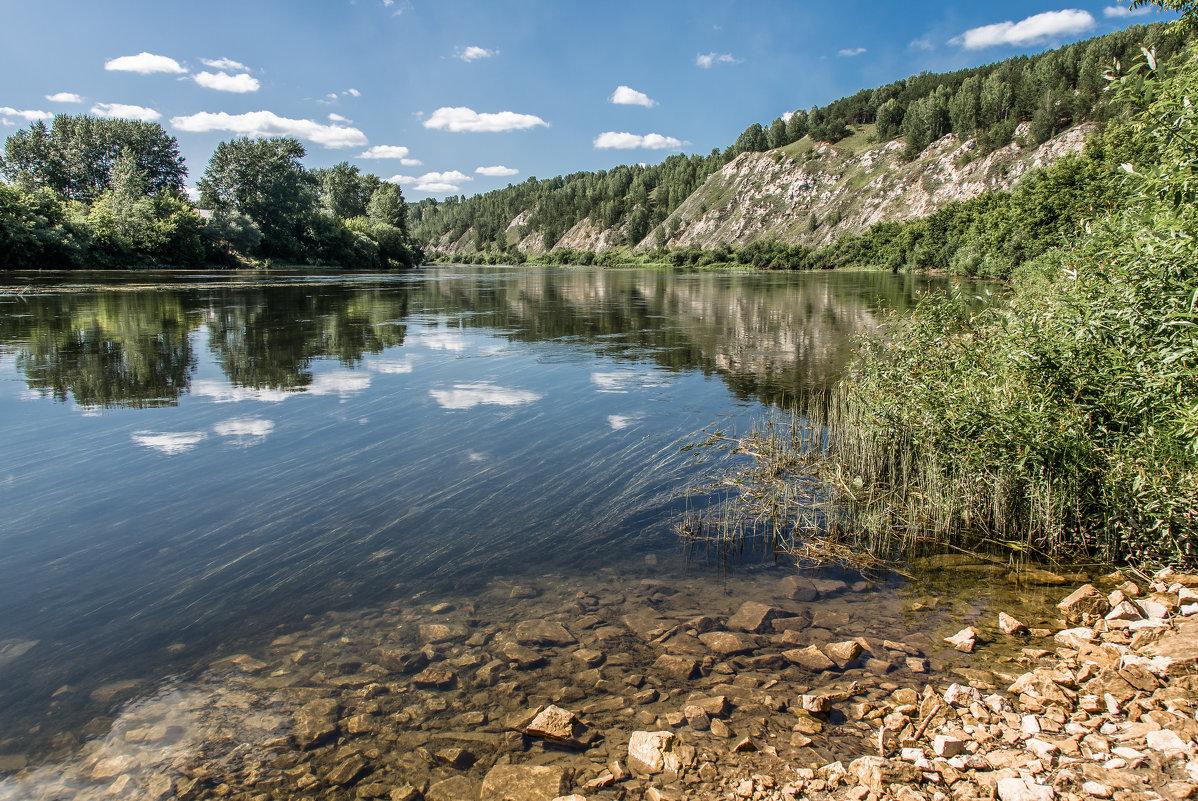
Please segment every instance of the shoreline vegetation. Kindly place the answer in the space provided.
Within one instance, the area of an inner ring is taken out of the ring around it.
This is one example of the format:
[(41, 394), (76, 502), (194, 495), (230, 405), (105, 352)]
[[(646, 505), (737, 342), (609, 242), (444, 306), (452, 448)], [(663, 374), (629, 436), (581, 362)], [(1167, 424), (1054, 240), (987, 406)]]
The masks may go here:
[[(910, 318), (892, 320), (886, 335), (860, 343), (856, 359), (837, 388), (731, 444), (752, 462), (729, 478), (727, 499), (704, 517), (690, 516), (683, 527), (700, 535), (735, 539), (738, 529), (766, 530), (785, 548), (808, 560), (858, 563), (909, 555), (926, 542), (1056, 561), (1080, 558), (1144, 565), (1193, 564), (1198, 555), (1198, 205), (1198, 110), (1198, 63), (1193, 56), (1165, 67), (1147, 50), (1124, 75), (1111, 78), (1111, 90), (1127, 113), (1091, 149), (1113, 155), (1120, 177), (1103, 179), (1114, 208), (1091, 219), (1070, 245), (1036, 258), (1018, 273), (1004, 302), (979, 306), (959, 291), (926, 300)], [(1187, 2), (1179, 27), (1198, 26), (1198, 12)], [(803, 496), (804, 488), (819, 487), (814, 508)]]

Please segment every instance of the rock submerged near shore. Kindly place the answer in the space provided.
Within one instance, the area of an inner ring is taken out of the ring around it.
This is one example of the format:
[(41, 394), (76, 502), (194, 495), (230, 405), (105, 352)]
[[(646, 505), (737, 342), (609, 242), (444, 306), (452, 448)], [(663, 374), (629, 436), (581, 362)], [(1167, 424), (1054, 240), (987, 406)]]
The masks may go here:
[(904, 631), (899, 616), (871, 601), (869, 584), (787, 578), (775, 587), (773, 603), (750, 602), (720, 610), (718, 597), (657, 581), (623, 582), (613, 575), (609, 594), (554, 581), (547, 589), (494, 585), (474, 602), (382, 609), (372, 616), (333, 615), (306, 633), (280, 636), (261, 659), (239, 654), (212, 665), (216, 689), (192, 702), (184, 716), (168, 694), (131, 707), (72, 766), (19, 771), (8, 779), (57, 798), (246, 799), (390, 799), (397, 801), (608, 799), (968, 799), (1191, 798), (1198, 783), (1195, 706), (1198, 669), (1198, 577), (1163, 572), (1141, 585), (1117, 575), (1067, 594), (1053, 614), (1021, 622), (1018, 609), (990, 609), (957, 635)]

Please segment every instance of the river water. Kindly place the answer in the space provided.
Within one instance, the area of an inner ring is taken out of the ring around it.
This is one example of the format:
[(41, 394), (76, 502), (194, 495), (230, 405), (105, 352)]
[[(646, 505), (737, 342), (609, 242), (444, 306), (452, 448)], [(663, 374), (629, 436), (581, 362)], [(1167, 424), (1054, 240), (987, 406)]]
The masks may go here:
[[(577, 617), (616, 599), (627, 614), (645, 580), (688, 588), (681, 609), (727, 613), (793, 568), (752, 557), (735, 568), (683, 546), (674, 530), (690, 487), (711, 468), (680, 449), (707, 429), (744, 430), (768, 407), (837, 380), (855, 335), (875, 331), (886, 308), (904, 312), (930, 287), (929, 279), (885, 274), (696, 273), (568, 268), (447, 266), (385, 276), (304, 272), (180, 274), (147, 272), (7, 274), (0, 283), (0, 773), (25, 770), (0, 786), (0, 797), (25, 797), (39, 769), (62, 781), (66, 764), (127, 730), (130, 712), (193, 692), (234, 693), (210, 671), (223, 657), (244, 654), (267, 663), (272, 676), (292, 675), (269, 657), (309, 642), (304, 676), (354, 673), (363, 658), (322, 654), (328, 642), (364, 639), (363, 653), (396, 628), (457, 609), (453, 624), (500, 634), (506, 619), (551, 615), (570, 602)], [(912, 593), (896, 580), (877, 588), (913, 628)], [(62, 797), (108, 780), (94, 754), (88, 768)], [(543, 606), (512, 612), (506, 601), (538, 598)], [(178, 737), (170, 758), (201, 745)], [(981, 612), (976, 597), (949, 622)]]

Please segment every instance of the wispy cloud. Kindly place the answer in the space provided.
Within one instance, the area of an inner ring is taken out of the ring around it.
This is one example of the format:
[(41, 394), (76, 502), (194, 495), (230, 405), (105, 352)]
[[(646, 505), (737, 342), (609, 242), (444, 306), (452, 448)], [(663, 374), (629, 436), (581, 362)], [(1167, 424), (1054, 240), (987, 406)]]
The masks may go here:
[(448, 410), (467, 410), (479, 405), (494, 405), (508, 407), (528, 404), (541, 400), (543, 395), (531, 391), (505, 388), (489, 383), (456, 384), (451, 390), (430, 390), (430, 394), (441, 407)]
[(328, 148), (360, 146), (367, 144), (367, 137), (359, 130), (352, 127), (336, 125), (324, 125), (311, 120), (292, 119), (279, 116), (267, 110), (234, 115), (223, 112), (216, 113), (206, 112), (170, 118), (171, 125), (182, 131), (197, 133), (202, 132), (225, 131), (244, 136), (256, 137), (275, 136), (291, 136), (316, 143)]
[(1096, 23), (1092, 15), (1087, 11), (1075, 9), (1045, 12), (1028, 17), (1018, 22), (1007, 21), (970, 29), (950, 40), (949, 44), (971, 50), (1003, 45), (1012, 46), (1027, 46), (1058, 37), (1083, 33), (1092, 29)]
[(728, 53), (722, 54), (713, 52), (711, 53), (697, 55), (695, 64), (701, 68), (708, 69), (719, 64), (734, 64), (741, 63), (743, 59), (739, 59)]
[(185, 74), (187, 70), (174, 59), (164, 56), (143, 52), (133, 56), (123, 56), (105, 61), (105, 69), (111, 71), (126, 71), (135, 72), (143, 75), (157, 73)]
[(647, 107), (652, 107), (658, 104), (656, 101), (650, 98), (644, 93), (633, 89), (625, 85), (620, 85), (613, 93), (609, 99), (610, 103), (624, 105), (637, 105)]
[(492, 50), (477, 46), (469, 46), (467, 47), (460, 47), (454, 52), (454, 57), (468, 63), (478, 60), (492, 57), (498, 54), (499, 50)]
[(344, 123), (349, 124), (353, 121), (339, 114), (334, 113), (330, 113), (326, 116), (331, 122), (340, 123)]
[(66, 103), (83, 103), (83, 97), (75, 93), (63, 92), (56, 93), (44, 97), (51, 102)]
[(0, 118), (4, 118), (6, 124), (14, 124), (8, 118), (19, 118), (28, 122), (49, 119), (53, 116), (49, 113), (41, 110), (20, 110), (9, 107), (0, 107)]
[(130, 435), (135, 444), (169, 455), (175, 455), (188, 452), (196, 447), (206, 438), (206, 434), (201, 432), (162, 433), (158, 432), (140, 431)]
[(844, 57), (853, 57), (867, 52), (866, 47), (859, 47), (855, 48), (847, 48), (838, 50), (838, 55)]
[(258, 91), (260, 84), (258, 80), (247, 73), (241, 73), (234, 75), (224, 72), (213, 73), (205, 71), (201, 71), (193, 76), (194, 81), (205, 88), (234, 93), (246, 93)]
[(505, 111), (494, 113), (480, 113), (466, 107), (443, 107), (438, 109), (422, 124), (427, 128), (437, 130), (447, 130), (453, 132), (501, 132), (517, 130), (525, 130), (539, 126), (548, 127), (549, 124), (538, 116)]
[(935, 48), (931, 35), (927, 35), (925, 36), (911, 41), (907, 47), (911, 50), (930, 51)]
[(1103, 15), (1107, 18), (1124, 18), (1142, 16), (1151, 13), (1154, 9), (1150, 6), (1145, 6), (1134, 9), (1124, 6), (1111, 6), (1103, 8)]
[(232, 443), (240, 447), (247, 447), (260, 444), (273, 432), (275, 425), (273, 421), (261, 418), (235, 418), (214, 424), (214, 430), (217, 435), (224, 437)]
[(242, 63), (223, 57), (219, 59), (201, 59), (201, 62), (208, 67), (227, 72), (249, 72), (250, 68)]
[(358, 155), (358, 158), (369, 159), (400, 159), (408, 157), (410, 153), (409, 148), (404, 146), (382, 145), (375, 145)]
[(519, 170), (500, 165), (494, 166), (481, 166), (475, 169), (475, 173), (490, 177), (508, 177), (518, 174)]
[(90, 113), (103, 117), (138, 120), (148, 122), (154, 121), (160, 118), (161, 114), (154, 109), (135, 105), (115, 103), (97, 103), (91, 107)]
[(639, 135), (626, 132), (604, 132), (595, 138), (593, 144), (596, 149), (619, 149), (623, 150), (638, 149), (651, 149), (655, 150), (680, 148), (687, 143), (679, 139), (654, 133)]

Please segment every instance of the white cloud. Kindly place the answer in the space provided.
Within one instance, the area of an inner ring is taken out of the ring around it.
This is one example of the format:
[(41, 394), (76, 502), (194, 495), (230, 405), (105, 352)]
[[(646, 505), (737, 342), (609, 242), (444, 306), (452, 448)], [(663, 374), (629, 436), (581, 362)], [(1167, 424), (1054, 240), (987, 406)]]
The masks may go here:
[(83, 97), (74, 93), (64, 92), (60, 92), (50, 95), (46, 95), (44, 98), (52, 102), (65, 103), (83, 103)]
[(160, 118), (161, 114), (154, 109), (135, 105), (112, 103), (97, 103), (90, 109), (91, 113), (99, 116), (112, 118), (131, 119), (149, 122)]
[(491, 50), (476, 46), (470, 46), (463, 48), (458, 48), (455, 52), (455, 57), (465, 62), (472, 62), (476, 60), (488, 58), (498, 54), (498, 50)]
[(1090, 12), (1076, 9), (1045, 12), (1031, 16), (1017, 23), (1009, 21), (973, 28), (950, 40), (949, 44), (972, 50), (1002, 45), (1025, 46), (1057, 37), (1083, 33), (1093, 28), (1096, 23)]
[(654, 133), (643, 135), (638, 135), (626, 132), (605, 132), (596, 137), (593, 144), (596, 149), (619, 149), (623, 150), (634, 149), (673, 149), (682, 147), (686, 142), (673, 137), (669, 137)]
[(617, 431), (622, 430), (631, 426), (643, 418), (643, 414), (638, 413), (630, 415), (608, 415), (607, 420), (611, 429)]
[(528, 404), (541, 400), (543, 395), (530, 391), (504, 388), (485, 382), (458, 384), (451, 390), (430, 390), (430, 395), (442, 408), (450, 410), (460, 410), (469, 409), (479, 405), (495, 405), (508, 407)]
[(350, 88), (341, 93), (344, 95), (348, 95), (356, 98), (361, 96), (361, 92), (354, 88)]
[(219, 59), (201, 59), (202, 63), (207, 66), (221, 71), (230, 72), (249, 72), (249, 67), (239, 62), (223, 57)]
[(338, 395), (343, 399), (369, 388), (372, 382), (372, 378), (369, 374), (345, 370), (317, 374), (306, 388), (306, 393), (314, 395)]
[(330, 113), (327, 117), (330, 121), (334, 122), (345, 123), (352, 123), (352, 120), (335, 113)]
[(1103, 9), (1104, 16), (1108, 18), (1125, 18), (1145, 15), (1151, 13), (1153, 9), (1150, 5), (1134, 9), (1122, 6), (1111, 6)]
[(418, 334), (415, 338), (415, 342), (433, 350), (443, 350), (453, 352), (464, 352), (470, 344), (468, 339), (458, 332), (445, 329), (434, 329)]
[(164, 433), (140, 431), (132, 433), (131, 438), (135, 444), (155, 450), (168, 455), (175, 455), (187, 452), (193, 449), (207, 437), (203, 432)]
[(247, 93), (257, 91), (260, 87), (259, 81), (247, 73), (232, 75), (225, 72), (210, 73), (205, 70), (192, 76), (196, 83), (206, 88), (233, 93)]
[(620, 371), (618, 372), (595, 372), (591, 374), (591, 382), (597, 386), (599, 392), (624, 394), (636, 388), (667, 386), (671, 381), (667, 375), (654, 372), (644, 373), (632, 371)]
[(930, 34), (923, 37), (912, 41), (907, 45), (910, 50), (930, 51), (934, 49), (934, 45)]
[(423, 124), (425, 128), (455, 132), (500, 132), (516, 130), (524, 130), (539, 126), (548, 127), (548, 123), (538, 116), (505, 111), (494, 113), (480, 113), (466, 107), (443, 107), (437, 109)]
[(358, 155), (358, 158), (371, 159), (399, 159), (406, 158), (410, 152), (409, 148), (403, 146), (383, 145), (375, 145)]
[(741, 63), (742, 60), (735, 57), (731, 54), (720, 54), (712, 52), (707, 54), (701, 54), (696, 57), (696, 65), (705, 69), (709, 69), (713, 66), (719, 64), (734, 64)]
[(200, 380), (192, 382), (190, 394), (199, 397), (205, 397), (217, 403), (235, 402), (249, 400), (264, 402), (280, 402), (289, 398), (293, 394), (282, 390), (272, 389), (257, 389), (231, 385), (221, 381), (209, 380)]
[(273, 421), (260, 418), (235, 418), (215, 424), (214, 429), (215, 433), (230, 440), (238, 446), (245, 447), (262, 443), (273, 431), (276, 425)]
[(141, 74), (163, 73), (184, 74), (188, 71), (172, 58), (145, 52), (132, 56), (125, 56), (112, 59), (105, 62), (105, 69), (111, 71), (129, 71)]
[(475, 169), (475, 173), (490, 177), (506, 177), (518, 174), (519, 170), (500, 165), (494, 166), (481, 166)]
[(863, 54), (868, 50), (864, 47), (858, 47), (856, 48), (846, 48), (838, 51), (838, 55), (844, 57), (851, 57)]
[(366, 145), (368, 139), (360, 130), (348, 126), (325, 125), (309, 120), (300, 120), (281, 117), (268, 110), (233, 115), (223, 112), (216, 113), (206, 112), (170, 118), (171, 125), (182, 131), (193, 132), (227, 131), (238, 135), (256, 137), (281, 136), (291, 136), (310, 141), (328, 148), (337, 148)]
[(383, 180), (389, 183), (407, 185), (414, 183), (417, 179), (415, 177), (401, 174), (397, 174)]
[(406, 166), (423, 166), (423, 162), (419, 159), (411, 158), (401, 158), (400, 161), (401, 165)]
[(625, 85), (620, 85), (613, 93), (609, 99), (611, 103), (623, 105), (638, 105), (646, 107), (652, 107), (658, 104), (656, 101), (650, 98), (644, 93), (633, 89)]
[(414, 369), (414, 365), (411, 359), (394, 360), (388, 359), (380, 359), (380, 360), (368, 362), (366, 366), (373, 371), (384, 374), (408, 374), (412, 373)]
[[(0, 107), (0, 117), (18, 117), (28, 122), (32, 122), (38, 120), (50, 119), (53, 115), (47, 112), (39, 110), (20, 110), (9, 107)], [(6, 124), (12, 124), (6, 119)]]
[(433, 193), (455, 193), (459, 191), (461, 183), (473, 180), (470, 176), (456, 170), (442, 172), (429, 172), (417, 177), (397, 175), (386, 180), (391, 183), (406, 184), (418, 191)]

